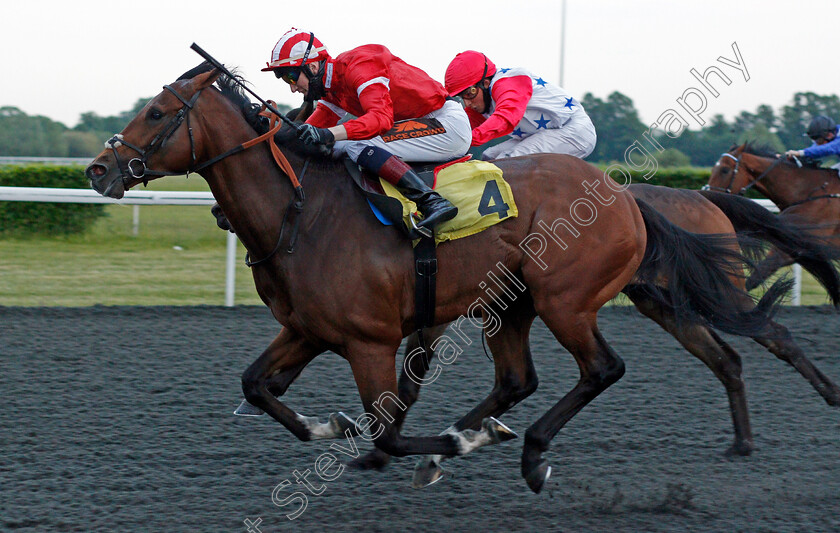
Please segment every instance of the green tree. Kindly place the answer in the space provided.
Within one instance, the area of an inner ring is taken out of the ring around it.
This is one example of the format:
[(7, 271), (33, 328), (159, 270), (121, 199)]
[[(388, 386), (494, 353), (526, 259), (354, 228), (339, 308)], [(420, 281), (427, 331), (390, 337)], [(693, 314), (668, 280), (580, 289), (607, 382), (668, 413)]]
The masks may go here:
[(647, 128), (641, 121), (631, 99), (617, 91), (608, 95), (607, 99), (603, 100), (590, 93), (585, 94), (581, 102), (587, 113), (593, 121), (597, 134), (597, 143), (594, 151), (587, 159), (595, 161), (623, 161), (625, 152)]
[(7, 106), (0, 108), (0, 155), (9, 156), (26, 156), (59, 157), (66, 156), (68, 148), (68, 141), (63, 135), (67, 127), (44, 116), (29, 116), (18, 108)]
[(836, 95), (821, 95), (811, 92), (798, 92), (793, 96), (792, 103), (783, 107), (780, 116), (778, 135), (783, 144), (792, 149), (807, 146), (811, 142), (803, 136), (811, 119), (817, 115), (826, 115), (840, 121), (840, 98)]
[(656, 155), (657, 162), (660, 167), (683, 167), (691, 165), (691, 158), (676, 148), (668, 148)]
[(711, 166), (718, 160), (721, 154), (729, 149), (737, 140), (733, 125), (729, 124), (723, 116), (719, 114), (712, 117), (704, 128), (700, 130), (685, 130), (676, 140), (665, 137), (660, 137), (660, 142), (664, 148), (675, 148), (689, 157), (692, 165), (699, 166)]
[(751, 142), (771, 148), (780, 153), (785, 151), (785, 146), (777, 135), (769, 130), (764, 124), (758, 123), (748, 130), (745, 131), (740, 134), (737, 141), (738, 143)]

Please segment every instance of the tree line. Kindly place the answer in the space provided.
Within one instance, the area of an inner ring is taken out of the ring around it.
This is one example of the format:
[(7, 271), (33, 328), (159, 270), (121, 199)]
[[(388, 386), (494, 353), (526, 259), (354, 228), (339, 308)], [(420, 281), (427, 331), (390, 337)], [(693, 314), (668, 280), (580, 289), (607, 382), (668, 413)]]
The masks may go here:
[[(840, 121), (840, 98), (836, 95), (821, 95), (811, 92), (796, 92), (789, 103), (778, 110), (764, 104), (757, 106), (754, 112), (743, 111), (729, 122), (721, 115), (713, 116), (706, 126), (699, 130), (687, 129), (676, 139), (661, 134), (656, 138), (666, 150), (656, 156), (660, 166), (710, 166), (735, 143), (754, 141), (768, 146), (780, 152), (786, 149), (800, 148), (811, 143), (803, 134), (811, 118), (822, 113)], [(124, 128), (133, 117), (146, 105), (150, 98), (143, 98), (138, 100), (132, 108), (114, 116), (101, 116), (93, 112), (82, 113), (78, 124), (71, 128), (43, 116), (30, 116), (14, 106), (0, 107), (0, 156), (83, 157), (94, 157), (102, 150), (103, 142)], [(595, 150), (587, 159), (593, 162), (623, 161), (625, 151), (641, 134), (649, 129), (640, 119), (631, 98), (617, 91), (602, 99), (590, 93), (585, 94), (581, 102), (595, 124), (598, 140)], [(291, 108), (280, 105), (281, 111), (286, 112)]]
[[(710, 166), (734, 144), (752, 141), (782, 152), (787, 149), (797, 149), (810, 144), (810, 140), (803, 136), (812, 117), (818, 115), (827, 115), (840, 122), (840, 98), (836, 95), (821, 95), (811, 92), (796, 92), (790, 103), (777, 110), (768, 105), (759, 105), (754, 112), (743, 111), (729, 122), (721, 115), (714, 115), (705, 127), (699, 130), (687, 129), (675, 139), (658, 132), (657, 140), (666, 150), (656, 156), (660, 166)], [(623, 161), (625, 152), (642, 133), (650, 127), (641, 122), (631, 99), (619, 92), (612, 92), (605, 100), (586, 92), (581, 102), (595, 125), (598, 138), (595, 150), (587, 159), (598, 162)]]

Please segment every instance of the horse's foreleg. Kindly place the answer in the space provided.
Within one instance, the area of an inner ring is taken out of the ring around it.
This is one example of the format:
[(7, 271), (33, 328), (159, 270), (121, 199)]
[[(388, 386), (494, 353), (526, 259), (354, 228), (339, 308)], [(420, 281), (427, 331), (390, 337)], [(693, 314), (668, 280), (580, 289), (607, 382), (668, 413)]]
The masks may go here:
[[(398, 396), (406, 409), (400, 409), (394, 414), (396, 427), (401, 429), (408, 411), (418, 398), (421, 386), (420, 381), (424, 379), (427, 371), (421, 356), (410, 356), (420, 348), (419, 337), (415, 332), (407, 338), (403, 364), (398, 383)], [(348, 463), (349, 466), (365, 470), (372, 469), (382, 469), (390, 462), (391, 456), (378, 448), (375, 448), (366, 454)], [(431, 351), (430, 346), (443, 334), (448, 324), (444, 324), (423, 330), (426, 348)]]
[(774, 331), (774, 335), (770, 338), (754, 338), (757, 342), (764, 346), (780, 359), (790, 364), (807, 380), (829, 405), (834, 406), (840, 405), (840, 388), (829, 378), (816, 368), (794, 341), (786, 327), (771, 321), (770, 324)]
[[(283, 395), (291, 383), (299, 376), (302, 371), (308, 364), (308, 360), (297, 365), (277, 373), (269, 378), (266, 383), (267, 390), (276, 398)], [(243, 400), (240, 405), (235, 411), (234, 414), (242, 416), (260, 416), (265, 414), (263, 410), (251, 404), (246, 400)]]
[(242, 386), (247, 402), (267, 413), (279, 422), (301, 440), (305, 441), (323, 438), (343, 437), (345, 430), (349, 429), (356, 435), (355, 423), (342, 413), (331, 414), (328, 423), (319, 423), (316, 419), (299, 415), (276, 398), (274, 394), (282, 394), (303, 368), (316, 356), (323, 352), (324, 348), (313, 345), (287, 327), (283, 328), (280, 333), (263, 353), (244, 373), (242, 379)]
[(746, 286), (747, 290), (751, 290), (757, 287), (763, 283), (774, 273), (781, 268), (793, 264), (795, 260), (774, 247), (767, 255), (765, 259), (758, 263), (754, 272), (750, 275), (746, 281)]
[(395, 424), (397, 410), (405, 411), (408, 407), (399, 400), (394, 369), (395, 346), (360, 344), (355, 346), (351, 345), (347, 347), (347, 357), (351, 366), (365, 411), (358, 419), (360, 431), (370, 432), (370, 438), (377, 447), (390, 455), (400, 457), (411, 455), (463, 455), (479, 447), (500, 442), (506, 439), (505, 429), (497, 421), (490, 419), (484, 421), (480, 431), (465, 430), (432, 437), (408, 437), (401, 435), (399, 429)]
[(753, 438), (750, 424), (744, 383), (742, 377), (742, 365), (740, 356), (713, 331), (703, 326), (691, 324), (680, 324), (672, 312), (664, 308), (652, 299), (645, 296), (644, 291), (624, 290), (640, 312), (655, 321), (693, 355), (699, 359), (711, 369), (724, 386), (728, 397), (735, 435), (734, 443), (728, 451), (729, 454), (748, 455), (754, 450)]

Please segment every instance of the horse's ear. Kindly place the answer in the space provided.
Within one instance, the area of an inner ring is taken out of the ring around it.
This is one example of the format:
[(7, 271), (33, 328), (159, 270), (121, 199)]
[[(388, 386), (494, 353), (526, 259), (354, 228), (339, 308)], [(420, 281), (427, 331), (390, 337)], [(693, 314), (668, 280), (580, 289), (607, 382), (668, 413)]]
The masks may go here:
[(213, 69), (213, 70), (200, 74), (194, 77), (191, 82), (196, 90), (200, 90), (213, 84), (218, 78), (221, 74), (221, 71), (217, 69)]

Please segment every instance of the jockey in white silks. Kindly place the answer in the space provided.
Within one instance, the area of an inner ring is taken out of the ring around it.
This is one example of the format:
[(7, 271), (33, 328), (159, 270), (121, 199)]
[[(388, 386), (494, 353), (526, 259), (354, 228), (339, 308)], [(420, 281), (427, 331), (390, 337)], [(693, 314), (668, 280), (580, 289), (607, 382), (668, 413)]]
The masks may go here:
[(582, 158), (592, 153), (596, 143), (596, 132), (593, 124), (580, 102), (561, 88), (521, 68), (498, 69), (483, 53), (472, 51), (465, 51), (457, 55), (448, 66), (445, 76), (445, 85), (450, 96), (458, 96), (462, 99), (472, 126), (472, 146), (479, 146), (499, 137), (510, 135), (510, 139), (486, 149), (482, 156), (485, 160), (539, 153), (552, 153), (567, 154)]

